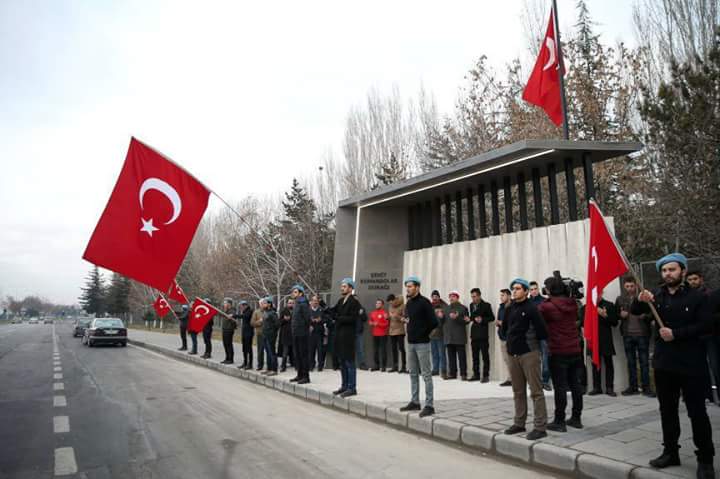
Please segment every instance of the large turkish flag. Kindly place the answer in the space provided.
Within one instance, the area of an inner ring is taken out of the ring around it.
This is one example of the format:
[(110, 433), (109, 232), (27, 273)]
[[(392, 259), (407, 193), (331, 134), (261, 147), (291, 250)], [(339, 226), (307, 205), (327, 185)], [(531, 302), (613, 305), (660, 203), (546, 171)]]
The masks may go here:
[(540, 107), (545, 111), (553, 123), (558, 126), (562, 124), (563, 118), (561, 99), (561, 87), (558, 72), (560, 67), (559, 56), (559, 46), (556, 42), (553, 15), (551, 11), (548, 27), (539, 52), (537, 60), (522, 96), (525, 101)]
[(625, 258), (624, 254), (610, 231), (598, 206), (594, 201), (590, 199), (589, 206), (590, 229), (589, 256), (587, 278), (587, 293), (584, 320), (584, 335), (587, 341), (588, 347), (592, 352), (592, 360), (596, 367), (600, 368), (598, 320), (598, 305), (602, 297), (604, 289), (609, 283), (627, 272), (630, 267)]
[(162, 291), (168, 291), (172, 285), (208, 203), (209, 190), (184, 170), (148, 146), (132, 137), (124, 165), (107, 205), (91, 237), (83, 256), (87, 261), (134, 279)]

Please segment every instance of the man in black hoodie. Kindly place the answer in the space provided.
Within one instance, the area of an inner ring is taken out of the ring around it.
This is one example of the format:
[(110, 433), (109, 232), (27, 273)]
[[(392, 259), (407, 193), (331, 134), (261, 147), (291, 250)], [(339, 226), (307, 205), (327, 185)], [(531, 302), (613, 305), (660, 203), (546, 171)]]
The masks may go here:
[(308, 302), (305, 296), (304, 286), (299, 285), (295, 285), (292, 290), (292, 294), (295, 304), (292, 314), (291, 325), (296, 364), (297, 376), (290, 380), (299, 384), (306, 384), (310, 383), (309, 370), (310, 356), (309, 358), (310, 311)]
[(253, 343), (254, 329), (251, 322), (254, 311), (246, 301), (241, 301), (240, 304), (241, 330), (241, 334), (243, 357), (243, 364), (238, 368), (243, 369), (252, 369), (253, 359)]
[[(481, 292), (479, 288), (473, 288), (471, 291), (471, 302), (469, 306), (469, 313), (471, 321), (471, 326), (470, 331), (473, 368), (473, 375), (469, 381), (476, 381), (480, 380), (484, 383), (489, 382), (490, 361), (489, 350), (489, 324), (495, 320), (491, 305), (481, 299)], [(480, 378), (480, 360), (481, 354), (483, 363), (482, 376)]]
[(404, 280), (408, 299), (406, 305), (408, 352), (408, 361), (411, 383), (411, 402), (399, 410), (404, 411), (413, 411), (421, 409), (419, 398), (419, 375), (422, 374), (426, 391), (425, 407), (420, 411), (420, 417), (430, 416), (435, 413), (433, 402), (433, 384), (430, 339), (430, 334), (438, 323), (431, 302), (425, 297), (420, 294), (420, 279), (414, 276), (410, 276)]

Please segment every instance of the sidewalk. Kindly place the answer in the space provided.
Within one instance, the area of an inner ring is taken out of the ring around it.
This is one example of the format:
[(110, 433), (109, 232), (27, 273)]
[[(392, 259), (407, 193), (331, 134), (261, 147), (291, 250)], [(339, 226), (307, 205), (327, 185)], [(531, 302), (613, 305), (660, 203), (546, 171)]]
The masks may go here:
[[(689, 421), (682, 405), (680, 418), (682, 430), (680, 455), (684, 465), (657, 471), (647, 467), (648, 461), (662, 451), (660, 423), (657, 400), (638, 396), (624, 397), (584, 396), (583, 430), (568, 428), (568, 433), (552, 433), (541, 441), (531, 442), (520, 436), (506, 436), (501, 431), (511, 425), (514, 411), (511, 388), (499, 387), (497, 383), (482, 384), (478, 382), (444, 381), (435, 376), (435, 417), (421, 419), (415, 414), (402, 413), (397, 409), (409, 401), (409, 378), (405, 374), (358, 371), (358, 395), (349, 400), (333, 397), (331, 392), (339, 387), (339, 372), (331, 370), (311, 373), (312, 384), (299, 386), (287, 381), (294, 376), (294, 370), (271, 378), (219, 364), (225, 355), (220, 341), (213, 341), (213, 359), (208, 361), (176, 351), (180, 339), (172, 335), (130, 329), (129, 336), (131, 343), (180, 359), (202, 365), (328, 406), (333, 406), (365, 417), (469, 447), (580, 477), (607, 478), (660, 478), (695, 477), (696, 465)], [(720, 408), (710, 404), (708, 408), (716, 447), (720, 442)], [(546, 393), (546, 399), (549, 419), (553, 417), (554, 403), (551, 393)], [(235, 346), (235, 357), (242, 362), (241, 348)], [(527, 428), (533, 426), (531, 410)], [(716, 469), (720, 470), (720, 462), (716, 457)]]

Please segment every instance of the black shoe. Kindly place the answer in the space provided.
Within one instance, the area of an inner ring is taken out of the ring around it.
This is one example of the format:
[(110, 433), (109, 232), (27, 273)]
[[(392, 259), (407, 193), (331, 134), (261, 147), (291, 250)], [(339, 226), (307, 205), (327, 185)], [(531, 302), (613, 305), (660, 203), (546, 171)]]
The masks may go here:
[(700, 464), (699, 462), (697, 469), (696, 475), (697, 479), (715, 479), (715, 474), (713, 464)]
[(627, 396), (635, 395), (639, 394), (639, 390), (637, 388), (629, 387), (628, 388), (622, 391), (620, 395)]
[(529, 433), (527, 434), (526, 439), (532, 441), (547, 437), (548, 435), (546, 431), (542, 431), (535, 429)]
[(507, 380), (503, 382), (498, 386), (504, 387), (508, 387), (512, 386), (512, 384), (510, 380)]
[(612, 397), (616, 397), (618, 395), (612, 389), (608, 389), (606, 392), (607, 395)]
[(515, 425), (512, 425), (503, 432), (507, 435), (512, 435), (524, 432), (526, 432), (526, 428), (524, 427), (519, 426)]
[(381, 367), (380, 370), (382, 372), (386, 372), (386, 368), (385, 367)]
[(340, 394), (340, 397), (345, 398), (357, 395), (357, 391), (353, 389), (349, 389)]
[(545, 391), (552, 391), (552, 386), (548, 383), (544, 383), (543, 386), (542, 386)]
[(197, 353), (197, 351), (193, 350), (194, 351), (189, 351), (188, 354), (191, 355), (196, 355)]
[(400, 410), (401, 412), (414, 411), (418, 411), (422, 410), (420, 404), (411, 402), (405, 406), (401, 407)]
[(227, 359), (222, 361), (221, 360), (220, 364), (228, 364), (229, 362)]
[(476, 381), (480, 381), (480, 377), (475, 375), (472, 376), (472, 377), (467, 380), (472, 382)]
[(309, 378), (305, 377), (307, 378), (303, 378), (298, 381), (297, 380), (297, 384), (301, 385), (305, 384), (309, 384), (311, 382)]
[(592, 389), (588, 394), (588, 396), (592, 396), (601, 395), (602, 393), (602, 391), (598, 389)]
[(649, 398), (655, 398), (656, 396), (656, 394), (650, 390), (649, 389), (645, 389), (644, 391), (643, 389), (642, 395)]
[(481, 383), (489, 383), (489, 377), (486, 376), (481, 379)]
[(405, 368), (403, 368), (399, 370), (399, 373), (403, 374), (407, 374), (408, 372), (409, 371)]
[(301, 378), (297, 376), (295, 377), (291, 379), (290, 378), (290, 382), (297, 382), (301, 380)]
[(365, 365), (363, 364), (359, 366), (358, 369), (367, 371), (368, 369), (369, 368)]
[(374, 367), (369, 370), (372, 372), (374, 372), (379, 371), (379, 368)]
[(286, 367), (281, 367), (280, 372), (282, 373), (286, 372)]
[(435, 411), (433, 407), (429, 406), (425, 406), (419, 414), (420, 418), (428, 416), (431, 416), (435, 414)]
[(320, 366), (317, 370), (318, 372), (322, 372), (323, 370), (322, 366), (321, 368)]
[(433, 377), (434, 376), (439, 376), (440, 373), (437, 371), (435, 371), (431, 373)]
[(332, 392), (333, 395), (340, 395), (346, 391), (347, 390), (341, 387), (337, 390)]
[(448, 376), (444, 379), (450, 380), (454, 380), (457, 379), (457, 375), (455, 375), (449, 374), (451, 375), (446, 375)]
[(551, 431), (558, 432), (567, 432), (567, 429), (565, 421), (561, 421), (557, 419), (556, 419), (552, 422), (547, 424), (547, 429)]
[(394, 367), (388, 371), (391, 373), (393, 373), (398, 372), (398, 371), (397, 367)]
[(186, 351), (187, 349), (187, 347), (185, 346), (183, 346), (179, 348), (178, 347), (178, 351)]
[(582, 429), (583, 425), (580, 417), (571, 417), (570, 419), (566, 421), (566, 425), (577, 429)]
[(680, 459), (678, 454), (677, 449), (673, 450), (664, 450), (662, 454), (658, 457), (649, 461), (649, 465), (654, 468), (660, 469), (672, 466), (677, 466), (681, 465)]

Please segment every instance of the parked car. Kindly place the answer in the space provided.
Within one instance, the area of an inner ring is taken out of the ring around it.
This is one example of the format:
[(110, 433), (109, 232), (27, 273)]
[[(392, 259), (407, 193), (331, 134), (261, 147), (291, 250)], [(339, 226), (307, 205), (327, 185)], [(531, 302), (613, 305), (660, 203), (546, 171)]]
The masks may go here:
[(11, 324), (22, 324), (22, 318), (18, 317), (14, 317), (11, 321)]
[(76, 321), (74, 325), (73, 333), (73, 337), (84, 337), (85, 329), (90, 326), (92, 322), (92, 318), (81, 318)]
[(36, 318), (31, 318), (28, 322), (28, 324), (39, 324), (39, 320)]
[(127, 330), (122, 320), (115, 318), (95, 318), (90, 325), (84, 332), (82, 343), (90, 347), (99, 344), (118, 344), (124, 347), (127, 345)]
[(53, 324), (53, 319), (51, 318), (47, 318), (47, 317), (43, 320), (43, 324)]

